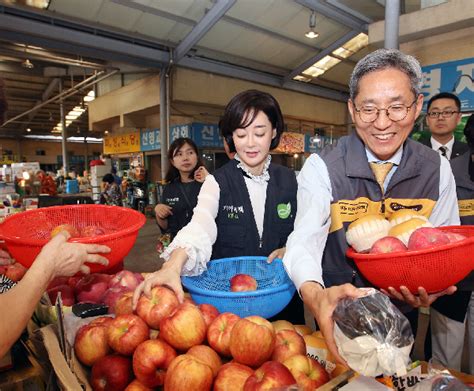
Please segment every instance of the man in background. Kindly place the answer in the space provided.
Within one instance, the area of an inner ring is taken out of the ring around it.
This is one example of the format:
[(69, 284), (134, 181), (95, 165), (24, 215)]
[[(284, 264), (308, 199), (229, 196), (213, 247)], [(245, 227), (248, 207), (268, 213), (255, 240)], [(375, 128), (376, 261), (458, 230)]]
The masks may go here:
[(454, 138), (454, 132), (461, 119), (460, 104), (459, 98), (454, 94), (446, 92), (441, 92), (430, 99), (427, 106), (426, 120), (431, 134), (431, 138), (426, 140), (420, 140), (420, 142), (438, 152), (449, 160), (461, 155), (469, 150), (468, 145), (459, 141)]

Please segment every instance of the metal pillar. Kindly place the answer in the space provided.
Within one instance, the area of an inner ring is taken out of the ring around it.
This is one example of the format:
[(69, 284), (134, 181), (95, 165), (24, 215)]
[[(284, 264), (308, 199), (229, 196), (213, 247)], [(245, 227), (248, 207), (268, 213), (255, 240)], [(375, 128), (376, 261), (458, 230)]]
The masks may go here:
[(388, 49), (399, 49), (399, 40), (398, 42), (399, 34), (399, 26), (400, 4), (400, 0), (389, 0), (385, 2), (385, 38), (384, 47)]
[(167, 87), (168, 81), (167, 68), (163, 67), (160, 74), (160, 124), (161, 146), (161, 177), (163, 182), (168, 169), (169, 162), (167, 157), (168, 141), (168, 116)]
[[(62, 155), (64, 171), (64, 176), (67, 177), (68, 171), (67, 149), (66, 148), (67, 139), (66, 126), (65, 120), (64, 105), (63, 98), (61, 98), (60, 101), (60, 114), (62, 129)], [(59, 86), (60, 94), (62, 91), (63, 83), (61, 79)]]

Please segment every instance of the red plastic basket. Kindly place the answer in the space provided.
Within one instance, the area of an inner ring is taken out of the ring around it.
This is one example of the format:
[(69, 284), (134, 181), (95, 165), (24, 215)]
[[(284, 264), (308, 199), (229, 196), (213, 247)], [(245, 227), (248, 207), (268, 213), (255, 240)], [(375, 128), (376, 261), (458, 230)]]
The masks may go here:
[(457, 233), (467, 236), (465, 240), (424, 250), (393, 253), (387, 254), (377, 254), (357, 253), (350, 247), (347, 252), (347, 256), (353, 259), (362, 275), (376, 287), (386, 289), (390, 286), (398, 290), (400, 286), (406, 286), (412, 293), (416, 293), (419, 287), (424, 287), (428, 293), (437, 292), (457, 283), (467, 276), (474, 268), (474, 226), (448, 226), (438, 228), (444, 231)]
[(105, 233), (94, 237), (87, 237), (71, 238), (69, 242), (89, 243), (105, 245), (111, 248), (111, 252), (103, 255), (109, 260), (109, 265), (105, 267), (97, 264), (89, 264), (91, 272), (103, 271), (112, 268), (124, 259), (134, 245), (139, 229), (144, 225), (146, 220), (144, 215), (132, 209), (115, 206), (95, 205), (83, 205), (57, 206), (37, 209), (14, 214), (6, 218), (0, 226), (0, 239), (4, 240), (8, 250), (13, 258), (26, 267), (30, 266), (43, 247), (50, 239), (51, 231), (59, 225), (69, 224), (79, 229), (93, 225), (101, 228)]

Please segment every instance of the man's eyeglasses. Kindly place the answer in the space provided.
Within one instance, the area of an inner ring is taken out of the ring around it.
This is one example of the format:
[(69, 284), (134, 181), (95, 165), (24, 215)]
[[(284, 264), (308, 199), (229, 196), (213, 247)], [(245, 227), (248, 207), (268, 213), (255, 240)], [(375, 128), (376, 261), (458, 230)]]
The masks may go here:
[(436, 111), (432, 111), (427, 113), (427, 116), (434, 119), (434, 118), (438, 118), (441, 116), (444, 118), (451, 118), (455, 113), (459, 113), (459, 111), (446, 110), (444, 111), (439, 111), (441, 112)]
[(371, 106), (365, 106), (358, 109), (354, 104), (354, 110), (358, 113), (361, 120), (366, 123), (371, 123), (377, 120), (379, 115), (380, 111), (385, 111), (386, 115), (391, 121), (396, 122), (403, 120), (407, 117), (408, 113), (417, 100), (416, 98), (410, 105), (396, 104), (390, 106), (386, 108), (379, 108)]

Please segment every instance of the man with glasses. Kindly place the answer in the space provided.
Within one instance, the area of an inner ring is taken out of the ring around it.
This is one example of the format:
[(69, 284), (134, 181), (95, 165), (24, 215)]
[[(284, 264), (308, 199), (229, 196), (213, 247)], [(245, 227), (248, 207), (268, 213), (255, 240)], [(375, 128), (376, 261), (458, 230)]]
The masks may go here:
[[(333, 338), (332, 314), (338, 301), (345, 297), (356, 297), (362, 294), (355, 286), (361, 287), (370, 285), (358, 271), (353, 262), (344, 255), (348, 247), (345, 236), (348, 225), (363, 215), (378, 213), (387, 217), (400, 208), (412, 208), (428, 218), (434, 226), (459, 224), (455, 183), (448, 161), (435, 152), (408, 137), (423, 106), (421, 67), (417, 60), (396, 50), (381, 49), (371, 53), (358, 62), (351, 75), (348, 108), (356, 129), (355, 133), (340, 139), (335, 147), (323, 150), (319, 156), (314, 154), (306, 162), (298, 177), (298, 209), (294, 230), (288, 239), (284, 263), (287, 271), (301, 295), (306, 305), (314, 315), (332, 353), (340, 360)], [(417, 295), (410, 293), (406, 287), (390, 287), (387, 294), (404, 302), (406, 307), (403, 311), (412, 315), (412, 328), (416, 327), (417, 313), (416, 308), (429, 305), (440, 296), (453, 293), (457, 288), (451, 287), (442, 292), (429, 295), (421, 286)], [(370, 166), (384, 165), (387, 170), (385, 178), (377, 178)]]
[(454, 136), (454, 132), (461, 119), (460, 106), (460, 100), (456, 95), (446, 92), (442, 92), (432, 97), (429, 101), (427, 107), (426, 121), (431, 134), (431, 139), (420, 140), (420, 142), (439, 152), (443, 156), (450, 160), (467, 152), (469, 148), (465, 143), (455, 140)]

